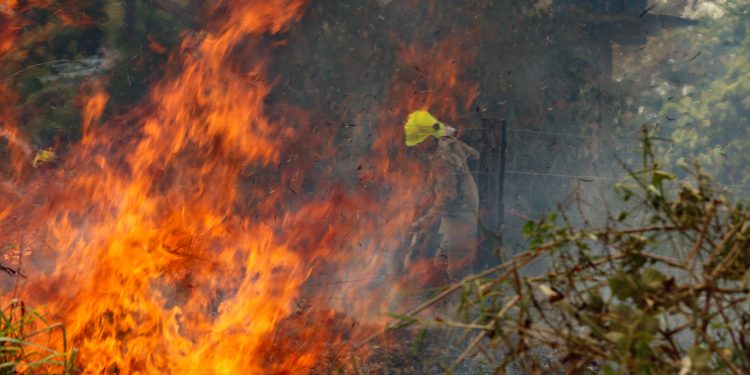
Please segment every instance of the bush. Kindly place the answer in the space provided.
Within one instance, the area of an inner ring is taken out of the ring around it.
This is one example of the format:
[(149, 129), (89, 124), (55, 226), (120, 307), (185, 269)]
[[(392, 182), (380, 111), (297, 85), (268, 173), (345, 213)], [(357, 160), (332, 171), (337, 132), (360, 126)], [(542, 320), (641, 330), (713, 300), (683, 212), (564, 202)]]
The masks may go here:
[[(479, 355), (499, 371), (519, 369), (527, 373), (629, 373), (634, 374), (687, 373), (750, 373), (750, 346), (747, 333), (750, 326), (750, 209), (741, 203), (734, 203), (715, 189), (709, 177), (695, 166), (681, 183), (674, 175), (660, 168), (652, 148), (652, 132), (644, 131), (643, 167), (639, 170), (628, 170), (628, 176), (616, 188), (626, 208), (613, 215), (598, 229), (572, 223), (563, 210), (524, 227), (531, 249), (494, 268), (464, 279), (421, 307), (430, 306), (454, 291), (462, 291), (458, 319), (451, 321), (440, 319), (419, 322), (463, 329), (474, 335), (452, 368), (470, 355)], [(545, 271), (532, 275), (525, 267), (538, 259), (549, 264)], [(417, 309), (405, 322), (416, 322)]]

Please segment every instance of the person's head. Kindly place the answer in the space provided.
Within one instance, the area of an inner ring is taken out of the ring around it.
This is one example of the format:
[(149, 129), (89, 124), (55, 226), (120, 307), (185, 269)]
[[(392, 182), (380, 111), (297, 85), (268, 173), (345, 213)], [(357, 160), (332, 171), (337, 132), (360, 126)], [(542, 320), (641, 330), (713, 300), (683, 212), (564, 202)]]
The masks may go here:
[(410, 114), (406, 124), (404, 125), (405, 135), (405, 142), (408, 147), (413, 147), (418, 145), (431, 137), (438, 139), (445, 136), (452, 136), (455, 132), (454, 128), (437, 120), (428, 112), (421, 109)]

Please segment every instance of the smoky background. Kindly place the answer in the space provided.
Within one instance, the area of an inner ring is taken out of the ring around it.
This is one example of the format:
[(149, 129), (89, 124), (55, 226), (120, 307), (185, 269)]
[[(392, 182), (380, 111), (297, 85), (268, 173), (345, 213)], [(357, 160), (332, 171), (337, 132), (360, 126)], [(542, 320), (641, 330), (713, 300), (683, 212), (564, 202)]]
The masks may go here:
[[(660, 122), (658, 103), (641, 93), (654, 91), (654, 78), (664, 71), (641, 71), (632, 59), (644, 59), (651, 48), (659, 49), (664, 38), (688, 38), (699, 25), (702, 6), (691, 1), (650, 3), (643, 1), (569, 1), (547, 2), (477, 1), (358, 1), (342, 3), (313, 1), (303, 19), (275, 41), (271, 76), (277, 79), (267, 105), (280, 113), (296, 107), (307, 110), (321, 137), (328, 137), (336, 149), (335, 157), (316, 163), (316, 168), (336, 170), (335, 177), (345, 186), (356, 186), (373, 164), (367, 158), (389, 158), (394, 165), (408, 164), (421, 174), (415, 149), (403, 154), (403, 124), (409, 111), (424, 107), (444, 121), (460, 129), (460, 138), (482, 153), (481, 160), (470, 162), (480, 188), (482, 241), (475, 269), (481, 269), (524, 250), (523, 225), (563, 206), (572, 221), (600, 225), (618, 206), (612, 187), (625, 176), (622, 163), (637, 162), (638, 132), (642, 124)], [(399, 263), (407, 237), (392, 252), (392, 263)], [(403, 207), (419, 213), (420, 197), (414, 196), (415, 207)], [(381, 277), (398, 273), (395, 269), (382, 272)], [(683, 44), (683, 52), (695, 47)], [(489, 233), (498, 233), (501, 243)]]

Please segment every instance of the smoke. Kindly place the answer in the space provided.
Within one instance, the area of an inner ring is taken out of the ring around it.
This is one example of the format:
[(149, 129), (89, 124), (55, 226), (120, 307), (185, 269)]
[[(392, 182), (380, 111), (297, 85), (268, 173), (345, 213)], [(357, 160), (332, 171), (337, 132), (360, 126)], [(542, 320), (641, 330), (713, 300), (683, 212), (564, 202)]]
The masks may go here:
[[(137, 106), (116, 109), (102, 81), (91, 81), (81, 90), (82, 138), (58, 166), (31, 177), (20, 202), (2, 198), (12, 209), (1, 210), (5, 233), (28, 238), (34, 233), (45, 233), (33, 240), (28, 298), (49, 304), (48, 313), (66, 322), (91, 371), (112, 368), (121, 371), (181, 372), (244, 371), (306, 371), (321, 357), (321, 347), (340, 340), (356, 341), (362, 334), (306, 325), (294, 340), (309, 340), (310, 346), (269, 365), (263, 343), (295, 349), (295, 342), (278, 339), (279, 326), (301, 321), (304, 311), (333, 320), (343, 313), (369, 330), (386, 322), (385, 312), (406, 310), (423, 297), (410, 295), (412, 281), (428, 277), (426, 267), (405, 267), (403, 262), (413, 230), (411, 224), (431, 203), (425, 158), (404, 145), (403, 123), (410, 112), (421, 108), (460, 130), (462, 140), (485, 153), (482, 161), (470, 164), (484, 195), (497, 191), (498, 177), (482, 167), (496, 164), (498, 124), (507, 123), (508, 147), (504, 194), (505, 212), (498, 206), (482, 206), (484, 217), (505, 217), (488, 230), (503, 234), (506, 256), (525, 247), (520, 226), (566, 201), (587, 202), (579, 211), (581, 221), (607, 214), (601, 205), (619, 176), (613, 154), (619, 140), (614, 131), (613, 43), (646, 40), (644, 34), (624, 39), (629, 24), (582, 26), (569, 7), (529, 6), (516, 1), (403, 1), (359, 0), (343, 2), (221, 1), (205, 9), (210, 16), (194, 25), (203, 32), (188, 33), (169, 59), (169, 67)], [(5, 125), (3, 135), (21, 150), (19, 160), (28, 159), (32, 148)], [(479, 267), (498, 260), (483, 258)]]

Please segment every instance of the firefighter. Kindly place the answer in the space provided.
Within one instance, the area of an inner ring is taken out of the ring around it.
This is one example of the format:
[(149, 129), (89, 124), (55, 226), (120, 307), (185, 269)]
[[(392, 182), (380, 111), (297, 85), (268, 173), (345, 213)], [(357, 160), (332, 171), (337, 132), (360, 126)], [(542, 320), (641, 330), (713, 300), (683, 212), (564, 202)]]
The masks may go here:
[[(404, 127), (406, 135), (406, 146), (414, 147), (424, 142), (436, 142), (429, 137), (437, 138), (436, 145), (425, 150), (429, 166), (429, 179), (433, 196), (432, 204), (422, 216), (413, 224), (417, 233), (423, 233), (434, 223), (438, 223), (439, 244), (432, 261), (439, 280), (444, 283), (456, 281), (471, 273), (476, 252), (478, 236), (478, 221), (479, 199), (478, 188), (467, 163), (468, 159), (479, 159), (479, 153), (473, 148), (454, 137), (455, 128), (440, 122), (427, 112), (421, 110), (412, 113)], [(414, 259), (413, 244), (404, 266), (409, 270), (409, 263)]]

